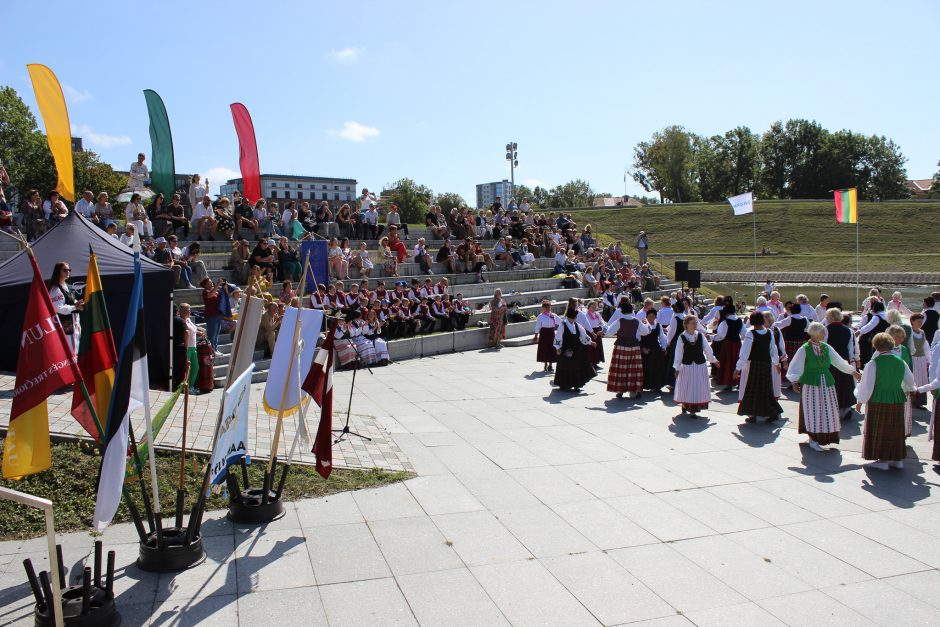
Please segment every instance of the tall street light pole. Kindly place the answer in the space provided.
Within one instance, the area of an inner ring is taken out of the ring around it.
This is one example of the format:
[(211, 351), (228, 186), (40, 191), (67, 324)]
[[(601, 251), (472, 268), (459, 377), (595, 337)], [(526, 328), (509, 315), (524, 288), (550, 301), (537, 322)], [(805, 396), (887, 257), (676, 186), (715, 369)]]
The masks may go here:
[(511, 179), (511, 187), (513, 198), (515, 195), (514, 172), (515, 167), (518, 167), (518, 161), (517, 142), (508, 142), (505, 147), (506, 153), (506, 160), (510, 163)]

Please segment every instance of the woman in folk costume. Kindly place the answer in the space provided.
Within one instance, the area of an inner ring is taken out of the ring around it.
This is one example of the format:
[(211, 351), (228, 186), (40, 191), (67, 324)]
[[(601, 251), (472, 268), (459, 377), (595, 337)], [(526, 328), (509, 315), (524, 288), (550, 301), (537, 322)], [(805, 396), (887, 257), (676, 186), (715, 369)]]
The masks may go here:
[(551, 311), (551, 301), (543, 299), (541, 312), (536, 318), (533, 342), (537, 344), (537, 362), (543, 363), (543, 372), (554, 372), (552, 364), (557, 361), (557, 354), (554, 345), (555, 332), (561, 323), (561, 318)]
[[(746, 332), (744, 322), (735, 313), (734, 305), (725, 305), (723, 310), (724, 318), (719, 324), (713, 340), (713, 351), (715, 342), (720, 342), (720, 348), (716, 353), (721, 365), (715, 369), (715, 386), (724, 386), (725, 391), (731, 391), (733, 386), (737, 383), (735, 379), (736, 366), (742, 347), (742, 341)], [(761, 322), (763, 326), (763, 316), (759, 314)]]
[(679, 334), (672, 365), (676, 372), (676, 384), (674, 392), (674, 403), (681, 404), (683, 413), (695, 415), (701, 410), (707, 408), (710, 400), (711, 392), (708, 363), (720, 365), (703, 333), (697, 330), (699, 322), (697, 317), (690, 313), (683, 321), (685, 331)]
[(886, 309), (889, 311), (895, 310), (905, 316), (911, 316), (913, 312), (904, 305), (901, 292), (896, 291), (893, 292), (891, 300), (887, 302)]
[[(801, 313), (802, 309), (800, 303), (792, 303), (789, 308), (789, 315), (773, 323), (781, 332), (783, 336), (787, 355), (794, 356), (797, 350), (807, 341), (808, 337), (807, 329), (810, 321), (805, 318)], [(786, 375), (786, 365), (783, 370)]]
[(863, 459), (875, 461), (868, 466), (879, 469), (903, 468), (903, 460), (906, 454), (904, 415), (904, 405), (908, 392), (916, 390), (912, 374), (900, 357), (893, 353), (894, 341), (887, 333), (879, 333), (872, 340), (874, 355), (864, 370), (856, 390), (856, 396), (860, 405), (865, 404), (865, 422), (863, 432)]
[(564, 319), (557, 329), (555, 335), (554, 346), (558, 356), (557, 369), (553, 383), (562, 390), (579, 389), (597, 374), (590, 360), (588, 352), (593, 343), (590, 333), (583, 326), (577, 322), (578, 311), (576, 299), (569, 299)]
[[(898, 325), (891, 325), (886, 332), (893, 339), (895, 346), (892, 352), (896, 355), (901, 358), (907, 368), (913, 373), (913, 362), (908, 348), (905, 342), (905, 333), (903, 328)], [(904, 406), (904, 415), (905, 433), (906, 437), (911, 437), (913, 426), (913, 412), (912, 401), (909, 395), (905, 395), (906, 399)]]
[(384, 325), (378, 313), (374, 308), (368, 311), (366, 322), (362, 329), (363, 337), (372, 343), (374, 352), (374, 363), (387, 363), (390, 359), (388, 350), (387, 341), (382, 337), (384, 329)]
[(84, 301), (66, 281), (71, 275), (71, 268), (69, 262), (59, 262), (55, 264), (49, 284), (49, 295), (53, 306), (59, 318), (60, 324), (65, 332), (72, 353), (76, 355), (79, 347), (81, 329), (79, 314), (83, 310)]
[[(911, 332), (907, 345), (912, 361), (912, 371), (915, 380), (915, 384), (919, 387), (925, 385), (929, 382), (929, 345), (925, 334), (922, 329), (922, 325), (924, 318), (923, 314), (917, 313), (910, 316)], [(917, 393), (913, 400), (913, 405), (925, 410), (927, 398), (925, 393)]]
[[(851, 315), (848, 316), (848, 325), (844, 321), (846, 316), (837, 308), (831, 308), (826, 311), (827, 333), (827, 344), (844, 360), (857, 369), (858, 365), (858, 354), (856, 342), (851, 326)], [(847, 373), (831, 365), (830, 370), (835, 382), (837, 401), (841, 421), (847, 420), (851, 413), (856, 402), (854, 392), (855, 382), (851, 373)]]
[(860, 340), (860, 360), (863, 368), (873, 356), (872, 340), (875, 335), (885, 332), (890, 325), (885, 316), (884, 304), (878, 299), (870, 301), (869, 314), (869, 320), (859, 328)]
[(928, 439), (933, 442), (931, 459), (940, 465), (940, 438), (937, 437), (936, 430), (937, 415), (940, 410), (940, 368), (934, 368), (934, 375), (929, 383), (924, 385), (918, 386), (916, 390), (917, 394), (925, 394), (929, 393), (932, 409), (931, 414), (931, 418), (928, 431)]
[(779, 355), (772, 331), (766, 327), (763, 313), (754, 311), (750, 316), (751, 329), (746, 332), (734, 370), (740, 375), (738, 415), (747, 416), (746, 422), (755, 422), (757, 416), (764, 416), (771, 420), (777, 420), (782, 414), (782, 409), (777, 400), (780, 394), (778, 386), (774, 386), (774, 379), (779, 377)]
[[(607, 325), (602, 317), (597, 311), (597, 301), (591, 301), (587, 306), (585, 314), (589, 326), (585, 328), (591, 332), (595, 345), (591, 352), (591, 362), (596, 366), (601, 363), (605, 362), (605, 358), (602, 340), (607, 329)], [(620, 298), (622, 303), (623, 297)]]
[(650, 334), (650, 329), (645, 320), (640, 320), (633, 314), (633, 306), (627, 297), (621, 297), (619, 307), (621, 314), (607, 329), (607, 334), (616, 337), (615, 346), (608, 375), (607, 392), (616, 392), (617, 398), (622, 398), (624, 393), (631, 394), (640, 399), (644, 385), (644, 373), (641, 346), (642, 337)]
[(771, 333), (772, 341), (777, 349), (779, 363), (780, 367), (774, 370), (772, 379), (775, 398), (779, 398), (782, 394), (782, 386), (786, 365), (788, 362), (788, 355), (782, 333), (774, 324), (776, 320), (774, 313), (770, 310), (761, 312), (764, 319), (764, 326)]
[(646, 311), (646, 322), (651, 332), (641, 338), (640, 343), (643, 368), (643, 375), (644, 389), (655, 391), (659, 392), (665, 383), (666, 355), (665, 351), (667, 346), (666, 338), (661, 325), (657, 320), (657, 312), (652, 309)]
[(814, 322), (810, 324), (808, 329), (809, 341), (800, 346), (791, 359), (786, 377), (794, 384), (793, 388), (801, 394), (799, 421), (799, 433), (806, 433), (808, 437), (807, 443), (815, 450), (822, 451), (824, 446), (838, 443), (841, 424), (834, 378), (830, 371), (830, 365), (844, 372), (851, 374), (858, 379), (858, 371), (824, 341), (826, 330), (822, 324)]
[(675, 357), (676, 348), (683, 331), (686, 315), (683, 301), (678, 301), (671, 306), (673, 313), (666, 333), (667, 345), (667, 356), (666, 354), (667, 365), (665, 375), (665, 383), (671, 387), (675, 386), (676, 381), (675, 377), (676, 373), (673, 365)]

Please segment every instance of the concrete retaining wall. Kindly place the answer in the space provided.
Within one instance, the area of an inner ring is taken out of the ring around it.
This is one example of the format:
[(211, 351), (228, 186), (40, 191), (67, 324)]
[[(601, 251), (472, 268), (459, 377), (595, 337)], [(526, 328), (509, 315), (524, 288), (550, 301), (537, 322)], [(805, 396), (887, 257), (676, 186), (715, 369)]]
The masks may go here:
[[(777, 272), (771, 271), (755, 273), (751, 272), (703, 271), (701, 280), (711, 282), (751, 282), (758, 281), (762, 283), (766, 280), (783, 283), (851, 284), (857, 282), (856, 274), (851, 272)], [(858, 280), (864, 284), (919, 284), (936, 285), (940, 284), (940, 273), (935, 272), (913, 273), (895, 273), (863, 272), (858, 275)]]

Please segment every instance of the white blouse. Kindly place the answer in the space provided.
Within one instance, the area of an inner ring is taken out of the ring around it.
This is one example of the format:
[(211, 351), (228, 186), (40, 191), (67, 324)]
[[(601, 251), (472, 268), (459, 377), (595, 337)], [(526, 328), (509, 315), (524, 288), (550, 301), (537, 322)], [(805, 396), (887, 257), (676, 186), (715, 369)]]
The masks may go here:
[[(701, 333), (697, 331), (690, 333), (683, 331), (682, 336), (690, 342), (695, 343), (698, 337), (702, 336), (702, 345), (705, 358), (708, 363), (715, 363), (718, 361), (714, 354), (710, 345)], [(673, 367), (675, 370), (679, 370), (683, 364), (682, 361), (684, 350), (684, 343), (680, 339), (676, 345), (676, 349)]]
[(582, 325), (569, 319), (564, 319), (562, 323), (557, 328), (553, 345), (557, 351), (561, 348), (564, 335), (564, 330), (567, 328), (569, 332), (576, 334), (583, 345), (591, 345), (593, 342), (588, 332)]

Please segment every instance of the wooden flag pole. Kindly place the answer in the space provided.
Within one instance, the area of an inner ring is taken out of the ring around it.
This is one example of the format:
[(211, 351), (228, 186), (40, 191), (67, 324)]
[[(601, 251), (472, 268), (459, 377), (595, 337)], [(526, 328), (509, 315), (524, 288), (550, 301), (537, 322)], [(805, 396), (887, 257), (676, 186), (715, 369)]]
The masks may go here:
[(183, 426), (181, 456), (176, 505), (176, 527), (181, 529), (183, 525), (182, 521), (185, 497), (185, 491), (184, 487), (185, 477), (187, 433), (188, 421), (189, 387), (188, 382), (191, 370), (191, 363), (187, 360), (184, 372), (184, 379), (182, 384), (184, 391)]
[(298, 305), (296, 309), (296, 316), (294, 325), (288, 371), (282, 389), (274, 435), (265, 475), (265, 483), (262, 494), (262, 503), (268, 503), (271, 484), (271, 476), (276, 459), (283, 422), (285, 404), (291, 377), (291, 372), (295, 366), (295, 357), (301, 326), (301, 315), (303, 308), (304, 294), (309, 266), (309, 256), (305, 261), (298, 293)]

